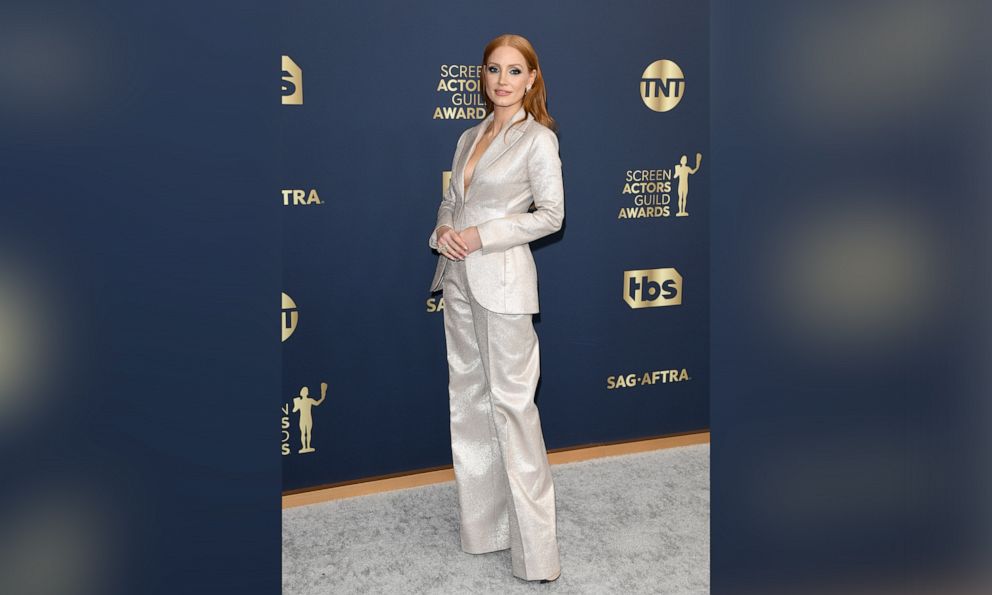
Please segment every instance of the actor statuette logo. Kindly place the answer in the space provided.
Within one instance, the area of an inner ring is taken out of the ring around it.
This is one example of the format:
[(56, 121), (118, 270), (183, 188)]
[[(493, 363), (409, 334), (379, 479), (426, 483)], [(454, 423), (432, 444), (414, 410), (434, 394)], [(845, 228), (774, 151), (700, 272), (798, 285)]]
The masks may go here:
[(678, 199), (676, 217), (688, 217), (687, 202), (689, 187), (689, 178), (699, 170), (702, 160), (702, 154), (697, 152), (695, 156), (695, 166), (689, 165), (688, 155), (682, 155), (678, 163), (667, 169), (634, 169), (626, 171), (621, 196), (625, 203), (629, 200), (633, 206), (621, 205), (616, 219), (666, 218), (672, 216), (672, 188), (675, 184)]
[(645, 105), (650, 109), (657, 112), (666, 112), (675, 108), (681, 100), (685, 91), (686, 83), (684, 75), (681, 69), (676, 63), (669, 60), (662, 59), (654, 62), (645, 69), (640, 80), (640, 95)]
[(324, 204), (318, 194), (316, 189), (282, 189), (281, 189), (283, 206), (301, 206), (320, 205)]
[(285, 342), (293, 333), (297, 327), (299, 314), (296, 304), (292, 298), (285, 293), (282, 293), (282, 313), (281, 330), (282, 342)]
[(606, 389), (611, 390), (621, 388), (630, 388), (638, 386), (650, 386), (658, 384), (664, 384), (681, 382), (692, 380), (686, 369), (666, 369), (660, 370), (646, 371), (642, 373), (634, 373), (620, 374), (607, 377), (607, 384)]
[(315, 452), (312, 442), (313, 418), (313, 409), (321, 405), (325, 400), (328, 386), (326, 382), (321, 382), (321, 397), (318, 401), (310, 397), (309, 388), (305, 386), (300, 389), (299, 394), (292, 398), (292, 410), (287, 403), (282, 405), (281, 429), (282, 437), (281, 452), (283, 456), (291, 454), (290, 439), (290, 416), (292, 412), (298, 414), (298, 423), (300, 448), (296, 453), (303, 454)]
[(623, 279), (623, 300), (633, 309), (652, 307), (681, 305), (683, 281), (682, 277), (675, 268), (661, 268), (659, 269), (637, 270), (625, 271)]
[(287, 55), (281, 55), (282, 80), (281, 93), (282, 97), (280, 102), (284, 105), (303, 105), (303, 80), (302, 69)]
[(688, 216), (686, 209), (686, 203), (689, 185), (689, 177), (697, 172), (700, 166), (702, 158), (701, 153), (696, 153), (696, 164), (694, 168), (687, 164), (687, 156), (683, 154), (679, 164), (675, 166), (675, 176), (678, 180), (678, 184), (677, 188), (678, 194), (678, 213), (675, 215), (679, 217)]
[(440, 68), (440, 77), (436, 86), (439, 104), (435, 108), (433, 119), (442, 120), (481, 119), (485, 116), (485, 107), (480, 88), (481, 65), (443, 64)]

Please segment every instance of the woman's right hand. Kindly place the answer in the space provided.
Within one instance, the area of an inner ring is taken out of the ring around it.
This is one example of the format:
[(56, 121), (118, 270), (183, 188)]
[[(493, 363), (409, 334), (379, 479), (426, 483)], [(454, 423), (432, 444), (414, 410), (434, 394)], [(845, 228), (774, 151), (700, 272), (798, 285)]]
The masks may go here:
[(464, 260), (468, 253), (468, 246), (464, 239), (455, 231), (451, 228), (447, 226), (442, 226), (436, 231), (438, 248), (440, 253), (451, 260)]

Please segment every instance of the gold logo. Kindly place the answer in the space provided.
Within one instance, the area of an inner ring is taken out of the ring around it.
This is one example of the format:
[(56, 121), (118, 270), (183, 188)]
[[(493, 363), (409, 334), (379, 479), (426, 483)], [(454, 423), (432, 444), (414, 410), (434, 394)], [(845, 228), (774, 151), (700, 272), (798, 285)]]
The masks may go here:
[(655, 61), (645, 69), (640, 80), (640, 93), (645, 105), (650, 109), (657, 112), (666, 112), (676, 107), (681, 100), (685, 90), (685, 79), (681, 68), (674, 62), (665, 59)]
[(321, 396), (319, 401), (309, 397), (309, 388), (305, 386), (301, 388), (299, 394), (292, 399), (293, 407), (290, 412), (288, 404), (284, 404), (281, 409), (282, 413), (281, 423), (282, 433), (282, 442), (281, 451), (283, 456), (291, 454), (289, 443), (290, 413), (298, 413), (298, 423), (301, 447), (296, 453), (301, 454), (311, 453), (316, 451), (312, 444), (313, 415), (312, 411), (314, 407), (320, 406), (325, 400), (328, 386), (326, 382), (321, 382)]
[(682, 276), (673, 268), (662, 268), (660, 269), (636, 270), (625, 271), (623, 281), (623, 299), (633, 309), (664, 306), (681, 305), (683, 282)]
[(284, 105), (303, 105), (303, 80), (302, 69), (287, 55), (281, 55), (282, 82), (281, 90), (282, 94), (281, 103)]
[(436, 87), (440, 104), (436, 106), (433, 116), (434, 120), (471, 119), (482, 119), (485, 115), (485, 105), (480, 90), (481, 65), (443, 64), (440, 67), (440, 77)]
[(702, 155), (696, 152), (696, 164), (694, 168), (686, 164), (688, 159), (686, 155), (682, 155), (680, 163), (674, 167), (675, 172), (673, 176), (679, 180), (677, 188), (679, 209), (676, 215), (677, 217), (688, 216), (686, 209), (686, 203), (688, 191), (688, 180), (689, 176), (695, 174), (700, 167)]
[(444, 299), (442, 295), (441, 297), (437, 298), (431, 297), (426, 300), (426, 312), (429, 313), (441, 312), (444, 308)]
[(701, 153), (696, 153), (695, 167), (689, 166), (687, 155), (682, 155), (679, 163), (667, 169), (639, 169), (626, 171), (621, 198), (632, 200), (634, 206), (621, 206), (616, 219), (666, 218), (671, 215), (672, 189), (675, 180), (677, 180), (678, 208), (677, 217), (684, 217), (689, 215), (686, 209), (686, 202), (689, 189), (689, 177), (697, 172), (700, 166), (702, 157)]
[(282, 192), (284, 206), (319, 205), (324, 204), (317, 193), (316, 189), (305, 190), (301, 189), (283, 189)]
[(666, 217), (670, 216), (671, 184), (672, 174), (670, 170), (658, 169), (660, 170), (627, 170), (622, 193), (623, 197), (633, 197), (634, 207), (620, 207), (617, 219), (655, 218)]
[(607, 376), (607, 390), (611, 390), (621, 388), (630, 388), (638, 386), (644, 386), (682, 382), (692, 380), (686, 369), (670, 369), (647, 371), (640, 373), (619, 374), (614, 376)]
[(441, 197), (444, 198), (447, 194), (450, 183), (452, 171), (443, 171), (442, 176)]
[(282, 341), (285, 342), (293, 333), (296, 330), (298, 322), (298, 310), (295, 302), (286, 293), (282, 293), (282, 319), (281, 323), (282, 329)]

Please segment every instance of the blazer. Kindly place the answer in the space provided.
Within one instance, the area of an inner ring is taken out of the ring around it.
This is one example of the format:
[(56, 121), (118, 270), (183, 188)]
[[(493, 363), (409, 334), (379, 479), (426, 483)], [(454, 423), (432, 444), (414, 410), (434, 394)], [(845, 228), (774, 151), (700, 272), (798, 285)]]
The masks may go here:
[[(492, 112), (478, 124), (463, 132), (456, 146), (448, 188), (439, 205), (435, 227), (428, 240), (429, 247), (437, 249), (436, 230), (445, 224), (458, 231), (471, 226), (477, 226), (482, 248), (466, 255), (464, 262), (472, 295), (486, 310), (507, 314), (539, 313), (536, 266), (528, 243), (559, 230), (564, 220), (564, 196), (558, 138), (553, 131), (539, 123), (522, 106), (477, 161), (467, 193), (464, 192), (464, 169), (482, 135), (495, 116)], [(440, 289), (448, 258), (440, 254), (430, 292)], [(528, 212), (532, 201), (537, 210)], [(510, 126), (525, 118), (525, 122)]]

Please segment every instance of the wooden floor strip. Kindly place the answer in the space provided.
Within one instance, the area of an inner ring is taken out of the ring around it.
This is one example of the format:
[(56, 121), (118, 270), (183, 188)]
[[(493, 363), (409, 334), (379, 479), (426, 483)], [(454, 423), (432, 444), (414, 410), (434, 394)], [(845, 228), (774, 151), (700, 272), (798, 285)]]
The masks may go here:
[[(439, 483), (454, 480), (453, 468), (448, 467), (367, 479), (312, 489), (284, 493), (281, 507), (286, 508), (301, 506), (339, 499)], [(569, 463), (605, 457), (697, 444), (709, 443), (710, 438), (709, 430), (684, 434), (616, 443), (591, 445), (550, 451), (548, 455), (550, 464)]]

